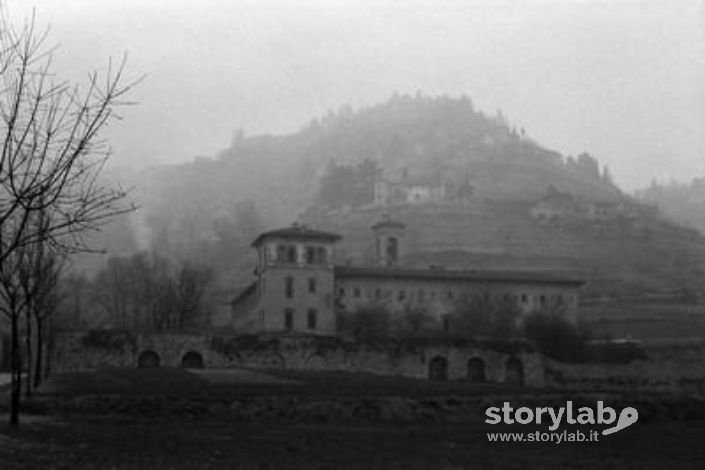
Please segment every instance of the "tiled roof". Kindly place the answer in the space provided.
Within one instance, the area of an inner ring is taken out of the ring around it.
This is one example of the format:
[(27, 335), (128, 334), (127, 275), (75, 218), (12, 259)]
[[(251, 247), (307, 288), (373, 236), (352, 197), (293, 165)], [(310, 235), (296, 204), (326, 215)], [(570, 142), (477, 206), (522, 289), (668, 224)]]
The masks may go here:
[(525, 270), (468, 270), (433, 268), (425, 269), (405, 268), (369, 267), (335, 266), (335, 276), (342, 278), (376, 278), (399, 279), (437, 280), (491, 282), (528, 283), (583, 285), (586, 281), (573, 277), (565, 276), (558, 273), (549, 271)]
[(293, 225), (290, 227), (269, 231), (262, 233), (253, 241), (252, 246), (255, 247), (261, 243), (263, 239), (271, 237), (286, 238), (293, 238), (297, 239), (306, 238), (330, 241), (336, 241), (342, 238), (340, 235), (329, 232), (311, 229), (302, 225)]

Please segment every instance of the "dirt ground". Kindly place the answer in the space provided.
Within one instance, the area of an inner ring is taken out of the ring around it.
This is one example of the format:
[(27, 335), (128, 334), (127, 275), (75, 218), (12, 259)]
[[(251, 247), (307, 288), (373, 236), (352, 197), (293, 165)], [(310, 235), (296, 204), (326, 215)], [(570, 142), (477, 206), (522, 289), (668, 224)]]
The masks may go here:
[[(705, 420), (697, 409), (702, 401), (689, 402), (695, 413), (677, 413), (672, 404), (618, 433), (590, 443), (544, 443), (488, 442), (486, 432), (534, 431), (538, 427), (483, 424), (481, 408), (474, 414), (461, 406), (443, 409), (468, 397), (471, 405), (501, 394), (520, 400), (542, 401), (542, 392), (485, 387), (464, 383), (433, 384), (428, 382), (345, 375), (239, 372), (217, 375), (164, 369), (159, 371), (106, 371), (57, 377), (26, 409), (40, 416), (23, 416), (23, 424), (18, 430), (10, 429), (0, 415), (0, 469), (269, 469), (290, 468), (313, 469), (403, 469), (528, 468), (705, 468)], [(315, 414), (278, 419), (276, 412), (263, 419), (256, 412), (244, 419), (226, 403), (238, 402), (240, 408), (249, 406), (272, 407), (271, 397), (282, 407), (312, 399), (313, 395), (326, 402), (374, 404), (376, 399), (425, 404), (424, 414), (403, 415), (399, 423), (376, 414), (351, 415), (349, 420), (317, 419)]]

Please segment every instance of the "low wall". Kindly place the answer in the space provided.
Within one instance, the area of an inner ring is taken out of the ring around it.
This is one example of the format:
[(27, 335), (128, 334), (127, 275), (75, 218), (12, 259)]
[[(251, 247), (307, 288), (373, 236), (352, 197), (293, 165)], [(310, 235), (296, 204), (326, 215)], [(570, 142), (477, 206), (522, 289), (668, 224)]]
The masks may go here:
[(545, 382), (543, 361), (540, 355), (519, 344), (496, 348), (466, 342), (462, 344), (439, 341), (408, 342), (388, 341), (370, 344), (360, 344), (332, 337), (262, 336), (224, 337), (220, 336), (172, 334), (134, 335), (127, 333), (107, 330), (58, 334), (55, 341), (52, 370), (56, 372), (80, 371), (106, 367), (151, 367), (155, 366), (220, 368), (241, 367), (260, 369), (279, 369), (359, 372), (424, 379), (429, 378), (456, 380), (472, 379), (493, 382), (514, 382), (534, 386), (543, 386)]

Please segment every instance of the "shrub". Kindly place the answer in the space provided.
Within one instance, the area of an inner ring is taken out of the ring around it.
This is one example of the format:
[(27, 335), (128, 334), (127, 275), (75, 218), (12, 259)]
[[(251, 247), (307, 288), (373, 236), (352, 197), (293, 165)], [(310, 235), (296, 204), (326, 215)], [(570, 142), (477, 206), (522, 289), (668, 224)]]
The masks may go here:
[(89, 349), (102, 349), (110, 352), (121, 353), (125, 352), (126, 348), (135, 349), (136, 345), (136, 340), (129, 332), (122, 330), (90, 330), (81, 337), (81, 343), (84, 348)]
[(550, 313), (535, 313), (528, 316), (525, 320), (523, 326), (524, 335), (535, 342), (538, 349), (541, 353), (556, 360), (566, 362), (581, 362), (587, 358), (586, 337), (576, 325), (564, 319), (560, 314)]
[(393, 324), (395, 335), (400, 338), (409, 338), (426, 337), (430, 335), (437, 334), (439, 329), (437, 320), (423, 308), (415, 308), (407, 306), (393, 319)]
[(517, 333), (516, 325), (520, 312), (518, 305), (514, 299), (503, 295), (499, 296), (488, 292), (469, 296), (463, 296), (456, 303), (451, 317), (453, 333), (462, 337), (470, 337), (474, 338), (485, 337), (507, 339), (515, 337)]
[(362, 341), (386, 337), (390, 334), (391, 320), (391, 315), (385, 306), (372, 303), (360, 307), (353, 312), (341, 314), (339, 318), (338, 327), (340, 332), (350, 335), (358, 341)]

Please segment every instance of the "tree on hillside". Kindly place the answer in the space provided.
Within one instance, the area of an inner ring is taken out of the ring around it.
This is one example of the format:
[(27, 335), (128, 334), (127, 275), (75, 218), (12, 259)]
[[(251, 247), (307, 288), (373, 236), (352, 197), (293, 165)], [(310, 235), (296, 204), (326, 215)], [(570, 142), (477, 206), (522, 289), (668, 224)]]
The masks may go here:
[[(115, 111), (134, 84), (124, 82), (124, 61), (116, 67), (109, 63), (106, 74), (91, 73), (84, 87), (59, 80), (52, 71), (52, 49), (46, 47), (47, 33), (38, 31), (33, 16), (19, 29), (15, 29), (4, 9), (0, 12), (0, 73), (3, 85), (0, 92), (0, 289), (3, 295), (0, 307), (10, 323), (12, 376), (10, 423), (18, 425), (21, 388), (20, 320), (22, 315), (27, 314), (27, 301), (19, 288), (18, 277), (24, 249), (39, 244), (47, 244), (62, 252), (88, 250), (81, 235), (109, 221), (112, 217), (131, 209), (123, 204), (126, 195), (123, 190), (104, 186), (99, 177), (109, 155), (108, 145), (101, 137), (101, 131), (116, 116)], [(37, 223), (37, 214), (42, 214), (42, 223)]]
[(380, 170), (378, 165), (374, 160), (366, 159), (354, 165), (339, 165), (334, 162), (330, 162), (321, 180), (321, 185), (318, 196), (319, 203), (326, 207), (337, 208), (344, 206), (357, 207), (372, 203), (374, 199), (374, 186)]

